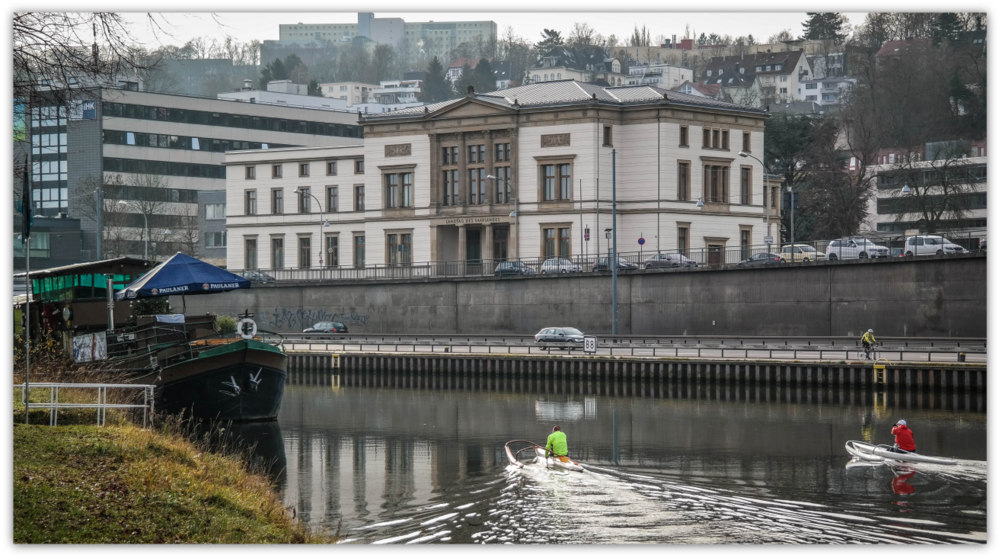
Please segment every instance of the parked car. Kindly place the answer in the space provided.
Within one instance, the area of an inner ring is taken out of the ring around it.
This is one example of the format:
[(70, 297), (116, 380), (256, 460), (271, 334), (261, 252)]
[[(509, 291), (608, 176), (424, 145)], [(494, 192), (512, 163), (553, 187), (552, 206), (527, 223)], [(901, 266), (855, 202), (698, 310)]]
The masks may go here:
[(826, 254), (818, 251), (813, 246), (806, 244), (789, 244), (782, 246), (780, 255), (782, 262), (813, 262), (826, 259)]
[(825, 255), (829, 261), (889, 257), (889, 249), (885, 246), (877, 244), (866, 238), (862, 237), (847, 237), (831, 241), (827, 248)]
[(249, 280), (253, 284), (268, 284), (276, 282), (275, 278), (263, 272), (255, 270), (247, 270), (241, 276)]
[(584, 334), (578, 329), (571, 327), (545, 327), (538, 332), (535, 336), (535, 341), (538, 345), (543, 346), (563, 348), (569, 348), (582, 347), (584, 340)]
[(535, 275), (535, 270), (520, 261), (505, 261), (499, 263), (495, 269), (494, 274), (496, 277), (520, 275)]
[(336, 321), (325, 321), (323, 322), (317, 322), (310, 327), (303, 330), (303, 333), (348, 333), (348, 328), (344, 323)]
[[(598, 272), (601, 271), (610, 271), (609, 262), (609, 258), (606, 256), (602, 256), (598, 258), (593, 266), (592, 271)], [(626, 271), (637, 270), (639, 266), (620, 257), (619, 257), (617, 266), (619, 271)]]
[(647, 259), (643, 266), (644, 269), (672, 268), (683, 267), (697, 267), (697, 262), (689, 258), (678, 253), (658, 253)]
[(905, 257), (905, 253), (903, 248), (891, 248), (889, 257), (892, 258), (901, 257)]
[(985, 237), (979, 240), (979, 251), (983, 253), (987, 253), (987, 238)]
[(542, 274), (561, 273), (582, 272), (582, 267), (565, 258), (548, 258), (542, 263), (540, 271)]
[(904, 249), (906, 256), (941, 255), (963, 254), (969, 252), (963, 247), (954, 243), (940, 235), (919, 235), (908, 237), (905, 242)]
[(754, 254), (749, 258), (743, 260), (738, 263), (738, 266), (747, 267), (756, 267), (780, 264), (784, 261), (780, 255), (772, 253), (763, 252), (763, 253)]

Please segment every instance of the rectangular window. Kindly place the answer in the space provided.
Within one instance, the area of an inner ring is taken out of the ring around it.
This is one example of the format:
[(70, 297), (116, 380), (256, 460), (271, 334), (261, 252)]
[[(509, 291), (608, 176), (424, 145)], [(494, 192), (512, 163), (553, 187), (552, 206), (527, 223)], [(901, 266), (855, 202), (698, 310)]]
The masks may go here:
[(256, 190), (245, 190), (245, 215), (257, 215), (257, 205)]
[(353, 264), (356, 269), (363, 269), (365, 266), (365, 235), (355, 235), (353, 239)]
[(511, 171), (510, 167), (496, 167), (494, 170), (496, 178), (495, 183), (496, 188), (495, 195), (496, 203), (512, 203), (514, 198), (510, 181)]
[(510, 151), (511, 143), (496, 143), (495, 146), (495, 153), (494, 162), (505, 162), (510, 161)]
[(250, 270), (250, 269), (258, 269), (257, 246), (257, 238), (244, 238), (244, 269)]
[(385, 208), (396, 208), (399, 204), (399, 193), (398, 174), (386, 174), (384, 177), (385, 196), (384, 205)]
[(603, 146), (613, 146), (612, 139), (612, 126), (603, 126)]
[(224, 248), (226, 245), (225, 236), (225, 232), (203, 232), (205, 247), (208, 248)]
[(703, 148), (711, 148), (711, 130), (707, 128), (703, 128)]
[(460, 190), (458, 170), (443, 170), (443, 204), (447, 206), (459, 205), (460, 201)]
[(325, 266), (329, 268), (334, 268), (339, 266), (339, 237), (336, 235), (329, 235), (324, 238), (325, 248)]
[(332, 213), (339, 212), (339, 205), (338, 186), (326, 186), (326, 191), (327, 211)]
[(468, 158), (467, 163), (471, 164), (474, 163), (481, 163), (485, 162), (485, 145), (481, 144), (471, 145), (467, 146), (468, 150)]
[(205, 205), (205, 216), (206, 220), (218, 220), (225, 219), (225, 203), (210, 203)]
[(729, 203), (729, 166), (706, 164), (704, 170), (703, 196), (705, 202)]
[(677, 199), (683, 201), (690, 200), (690, 182), (691, 178), (690, 171), (690, 163), (686, 161), (678, 161), (677, 192)]
[(740, 170), (740, 203), (744, 205), (750, 205), (752, 202), (752, 167), (743, 166)]
[(392, 233), (386, 235), (386, 263), (390, 266), (407, 266), (411, 265), (412, 261), (411, 253), (412, 237), (411, 233)]
[(285, 267), (284, 258), (284, 251), (283, 238), (279, 237), (275, 237), (271, 239), (271, 255), (272, 269), (282, 269)]
[(680, 138), (679, 145), (683, 147), (689, 146), (689, 130), (688, 126), (682, 125), (680, 128)]
[(250, 180), (251, 180), (255, 179), (256, 175), (256, 168), (253, 166), (248, 166), (246, 167), (245, 168), (245, 179)]
[(413, 208), (413, 173), (409, 172), (401, 174), (402, 189), (401, 194), (402, 194), (401, 207), (408, 208)]
[(458, 158), (458, 150), (457, 146), (442, 147), (442, 165), (456, 165), (459, 163)]
[(750, 235), (750, 229), (741, 228), (740, 233), (740, 245), (741, 259), (746, 259), (751, 256)]
[(689, 224), (678, 224), (677, 231), (677, 244), (679, 253), (685, 256), (689, 255)]
[(722, 149), (729, 149), (729, 130), (721, 130), (721, 144), (718, 146)]
[(310, 164), (308, 163), (299, 163), (299, 177), (309, 177)]
[(485, 174), (485, 169), (482, 168), (468, 169), (469, 185), (467, 203), (471, 205), (482, 204), (487, 203), (486, 195)]
[(271, 213), (275, 215), (283, 214), (283, 189), (277, 188), (279, 189), (271, 189)]
[(298, 194), (298, 212), (304, 214), (311, 213), (311, 206), (312, 202), (310, 189), (305, 187), (301, 187), (296, 190)]
[(329, 177), (337, 174), (337, 161), (328, 161), (326, 164), (326, 173)]
[(572, 199), (572, 186), (571, 165), (567, 163), (560, 164), (548, 164), (542, 166), (543, 188), (543, 201), (559, 201)]
[(282, 176), (282, 165), (280, 164), (274, 164), (276, 165), (272, 165), (272, 178), (281, 178)]
[(301, 269), (308, 269), (311, 265), (311, 238), (308, 236), (302, 236), (297, 239), (299, 244), (298, 251), (298, 267)]
[(354, 185), (354, 211), (365, 211), (364, 196), (364, 185)]
[(751, 136), (750, 132), (743, 132), (743, 142), (742, 140), (743, 145), (742, 149), (744, 152), (751, 153)]
[(355, 160), (354, 169), (354, 173), (357, 174), (364, 174), (364, 161), (362, 160)]
[(571, 248), (571, 227), (545, 227), (543, 230), (543, 257), (548, 258), (559, 257), (568, 259), (572, 257)]

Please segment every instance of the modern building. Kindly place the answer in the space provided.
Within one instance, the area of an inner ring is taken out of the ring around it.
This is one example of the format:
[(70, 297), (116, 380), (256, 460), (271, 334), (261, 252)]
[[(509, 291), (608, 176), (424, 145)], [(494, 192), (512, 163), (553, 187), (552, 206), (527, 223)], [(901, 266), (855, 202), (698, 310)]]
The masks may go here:
[(520, 259), (529, 262), (556, 256), (587, 263), (606, 252), (614, 239), (619, 253), (682, 252), (709, 264), (723, 262), (727, 249), (746, 254), (766, 237), (765, 208), (774, 208), (774, 194), (765, 199), (764, 165), (739, 153), (762, 156), (765, 111), (649, 87), (603, 87), (571, 80), (533, 84), (362, 118), (365, 139), (359, 146), (242, 151), (227, 154), (227, 263), (230, 269), (296, 270), (379, 270), (416, 267), (435, 273), (491, 273), (498, 261)]
[[(225, 211), (215, 207), (217, 201), (205, 201), (203, 193), (225, 191), (225, 151), (280, 148), (290, 146), (356, 144), (363, 134), (356, 113), (142, 92), (134, 89), (100, 87), (69, 90), (67, 102), (57, 102), (45, 92), (37, 92), (27, 111), (27, 134), (30, 144), (33, 213), (36, 217), (31, 236), (31, 264), (34, 269), (126, 255), (160, 258), (181, 249), (211, 261), (224, 262)], [(72, 242), (75, 258), (64, 253), (66, 242)], [(15, 256), (14, 269), (23, 269), (23, 259)], [(76, 231), (67, 230), (66, 223), (80, 223)], [(52, 246), (60, 244), (58, 257)], [(59, 224), (46, 230), (45, 223)]]
[[(875, 175), (875, 194), (870, 200), (868, 213), (874, 231), (897, 235), (939, 233), (963, 236), (970, 234), (984, 236), (987, 226), (987, 156), (967, 156), (909, 161), (899, 157), (892, 157), (893, 162), (875, 166), (870, 169)], [(928, 145), (928, 152), (934, 147)]]
[(363, 37), (376, 43), (389, 45), (402, 53), (414, 53), (418, 59), (431, 60), (434, 56), (443, 62), (452, 59), (452, 53), (464, 44), (489, 46), (496, 44), (497, 24), (492, 21), (441, 21), (407, 22), (400, 18), (376, 18), (372, 12), (358, 13), (358, 24), (309, 23), (279, 24), (279, 43), (349, 43), (357, 37)]
[(693, 80), (693, 70), (668, 64), (651, 64), (649, 65), (638, 65), (629, 67), (629, 77), (625, 85), (648, 85), (664, 89), (673, 89)]

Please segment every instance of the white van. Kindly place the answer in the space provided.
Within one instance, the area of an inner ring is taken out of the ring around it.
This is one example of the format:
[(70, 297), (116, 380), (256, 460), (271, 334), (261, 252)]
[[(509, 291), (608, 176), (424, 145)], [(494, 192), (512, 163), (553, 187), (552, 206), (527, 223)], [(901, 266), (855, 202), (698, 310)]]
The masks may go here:
[(965, 248), (950, 241), (942, 236), (936, 235), (919, 235), (908, 237), (905, 242), (904, 251), (905, 256), (941, 255), (950, 254), (963, 254), (968, 252)]

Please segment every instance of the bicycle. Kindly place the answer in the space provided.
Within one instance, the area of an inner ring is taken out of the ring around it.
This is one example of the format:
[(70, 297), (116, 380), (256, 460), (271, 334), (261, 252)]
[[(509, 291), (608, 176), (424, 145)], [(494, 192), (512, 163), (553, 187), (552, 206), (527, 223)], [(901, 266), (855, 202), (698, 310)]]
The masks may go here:
[(872, 345), (860, 348), (856, 356), (860, 360), (868, 360), (877, 361), (879, 357), (877, 346), (882, 344), (880, 343), (873, 343)]

